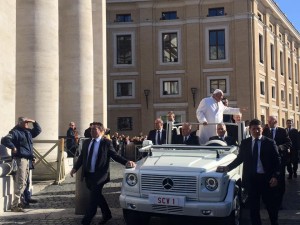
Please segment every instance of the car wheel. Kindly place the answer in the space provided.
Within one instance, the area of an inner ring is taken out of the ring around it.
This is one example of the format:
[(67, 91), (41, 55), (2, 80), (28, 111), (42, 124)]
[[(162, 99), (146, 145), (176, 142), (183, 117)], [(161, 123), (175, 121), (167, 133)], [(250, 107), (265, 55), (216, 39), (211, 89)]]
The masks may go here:
[(228, 217), (225, 218), (225, 224), (228, 225), (240, 225), (241, 215), (242, 210), (241, 209), (241, 201), (238, 193), (235, 197), (235, 208)]
[(147, 225), (149, 223), (150, 217), (150, 216), (145, 213), (135, 211), (126, 209), (123, 209), (123, 215), (125, 222), (126, 225)]

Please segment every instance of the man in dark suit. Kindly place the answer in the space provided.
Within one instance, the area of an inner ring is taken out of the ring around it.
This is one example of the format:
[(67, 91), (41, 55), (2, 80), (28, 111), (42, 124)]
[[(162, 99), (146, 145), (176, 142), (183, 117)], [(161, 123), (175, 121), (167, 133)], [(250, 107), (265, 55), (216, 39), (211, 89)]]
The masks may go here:
[(93, 124), (94, 123), (90, 123), (90, 124), (89, 128), (86, 129), (84, 133), (84, 137), (87, 138), (91, 138), (91, 128)]
[(226, 135), (226, 125), (223, 123), (221, 123), (217, 125), (217, 134), (218, 134), (217, 136), (213, 136), (208, 139), (211, 140), (220, 140), (226, 143), (227, 143), (228, 146), (235, 145), (237, 145), (237, 141), (233, 137), (229, 136)]
[(289, 174), (288, 179), (292, 179), (292, 177), (297, 178), (298, 160), (299, 160), (298, 153), (298, 152), (300, 148), (300, 139), (298, 130), (292, 127), (293, 121), (290, 119), (289, 118), (286, 122), (287, 127), (286, 130), (292, 142), (292, 146), (290, 149), (290, 151), (288, 157), (287, 166), (287, 170)]
[(163, 123), (162, 119), (158, 118), (155, 121), (155, 129), (150, 131), (147, 137), (147, 140), (151, 140), (153, 144), (158, 145), (165, 144), (166, 142), (166, 132), (163, 128)]
[[(166, 143), (175, 143), (174, 140), (179, 134), (180, 130), (177, 127), (179, 126), (174, 126), (174, 123), (179, 123), (175, 121), (175, 113), (173, 111), (169, 111), (167, 115), (167, 122), (163, 124), (163, 129), (166, 130)], [(169, 128), (170, 130), (172, 126), (172, 128), (171, 137), (168, 137)], [(178, 135), (177, 133), (178, 131)], [(172, 140), (169, 140), (170, 139)]]
[(272, 225), (278, 225), (278, 207), (276, 203), (276, 196), (278, 196), (278, 179), (280, 172), (280, 158), (277, 147), (274, 141), (266, 137), (262, 136), (262, 132), (261, 121), (255, 119), (250, 122), (250, 130), (252, 137), (242, 140), (240, 147), (240, 151), (235, 160), (226, 166), (220, 166), (217, 168), (217, 172), (227, 172), (233, 169), (242, 163), (243, 163), (243, 177), (242, 181), (243, 185), (248, 192), (248, 197), (250, 205), (250, 213), (252, 225), (261, 225), (260, 210), (260, 199), (262, 198), (266, 206), (269, 216)]
[(198, 135), (197, 137), (196, 132), (192, 132), (192, 125), (188, 123), (184, 123), (181, 128), (182, 134), (175, 137), (175, 140), (172, 140), (174, 144), (178, 144), (195, 145), (200, 145), (200, 141)]
[(90, 191), (90, 201), (84, 217), (81, 223), (84, 225), (90, 225), (91, 222), (97, 211), (97, 206), (99, 205), (101, 209), (102, 213), (102, 219), (99, 224), (104, 224), (112, 218), (111, 212), (105, 199), (102, 193), (103, 186), (110, 180), (109, 174), (109, 170), (110, 158), (115, 159), (113, 160), (129, 167), (134, 167), (135, 163), (124, 158), (118, 155), (114, 149), (112, 143), (109, 139), (104, 138), (105, 129), (102, 123), (96, 123), (94, 122), (92, 126), (91, 131), (92, 139), (85, 140), (83, 143), (81, 154), (80, 154), (76, 163), (70, 173), (72, 177), (75, 172), (82, 166), (82, 179), (85, 178), (86, 185)]
[(273, 139), (278, 147), (278, 149), (280, 156), (281, 160), (280, 175), (278, 182), (279, 182), (279, 194), (280, 192), (278, 203), (280, 209), (282, 209), (282, 202), (285, 191), (285, 170), (287, 163), (288, 156), (291, 146), (292, 148), (292, 143), (290, 138), (289, 137), (287, 132), (284, 128), (280, 127), (278, 127), (277, 122), (277, 116), (272, 115), (268, 117), (268, 126), (264, 129), (262, 134), (267, 137)]

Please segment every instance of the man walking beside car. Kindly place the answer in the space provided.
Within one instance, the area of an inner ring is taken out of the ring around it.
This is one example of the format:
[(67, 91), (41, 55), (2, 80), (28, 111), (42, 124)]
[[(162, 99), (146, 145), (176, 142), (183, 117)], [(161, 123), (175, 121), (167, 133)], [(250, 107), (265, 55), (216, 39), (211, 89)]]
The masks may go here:
[(250, 216), (252, 225), (261, 225), (260, 208), (260, 203), (261, 197), (265, 204), (269, 215), (271, 225), (278, 225), (278, 211), (277, 198), (279, 194), (278, 189), (278, 180), (280, 173), (280, 158), (277, 147), (274, 141), (262, 135), (261, 121), (255, 119), (250, 122), (250, 127), (251, 137), (243, 140), (240, 146), (240, 151), (235, 160), (226, 166), (220, 166), (217, 168), (217, 172), (228, 172), (235, 168), (243, 162), (243, 180), (242, 178), (243, 185), (248, 192), (248, 198), (250, 205)]
[(80, 154), (76, 163), (70, 173), (71, 176), (76, 173), (82, 165), (82, 179), (85, 178), (86, 185), (90, 192), (90, 202), (84, 217), (81, 222), (82, 225), (90, 225), (92, 220), (95, 215), (97, 211), (97, 206), (101, 207), (102, 215), (102, 219), (98, 224), (104, 224), (112, 218), (111, 212), (107, 203), (102, 193), (103, 186), (110, 181), (110, 176), (109, 170), (110, 158), (117, 162), (130, 167), (134, 167), (135, 163), (126, 159), (119, 155), (117, 153), (114, 149), (111, 140), (104, 137), (105, 129), (102, 123), (94, 122), (92, 126), (91, 131), (92, 139), (85, 140), (83, 143), (81, 154)]

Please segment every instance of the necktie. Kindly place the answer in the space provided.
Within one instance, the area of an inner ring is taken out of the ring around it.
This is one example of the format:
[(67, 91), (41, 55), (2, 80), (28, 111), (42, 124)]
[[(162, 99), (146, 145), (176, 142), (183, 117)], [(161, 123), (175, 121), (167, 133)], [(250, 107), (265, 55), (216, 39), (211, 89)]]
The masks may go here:
[(93, 139), (92, 142), (92, 144), (89, 151), (87, 165), (87, 171), (90, 171), (91, 167), (92, 155), (93, 155), (94, 147), (95, 139)]
[(274, 128), (271, 128), (271, 138), (274, 139)]
[(187, 136), (184, 136), (184, 142), (188, 141), (187, 140)]
[(255, 174), (257, 171), (258, 154), (258, 139), (255, 139), (255, 142), (253, 148), (253, 170)]
[(160, 145), (161, 145), (161, 134), (160, 129), (157, 133), (157, 144)]

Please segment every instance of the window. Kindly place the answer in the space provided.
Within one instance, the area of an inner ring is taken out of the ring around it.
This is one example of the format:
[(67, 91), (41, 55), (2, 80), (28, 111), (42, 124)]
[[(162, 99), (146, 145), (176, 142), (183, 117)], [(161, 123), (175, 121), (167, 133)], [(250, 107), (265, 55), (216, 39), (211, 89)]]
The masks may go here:
[(221, 89), (225, 95), (226, 92), (227, 93), (226, 83), (226, 79), (210, 79), (210, 93), (213, 93), (215, 89)]
[(272, 33), (273, 30), (273, 25), (269, 24), (269, 28)]
[(117, 97), (126, 96), (132, 96), (132, 83), (128, 82), (124, 83), (126, 82), (122, 83), (117, 83)]
[(135, 98), (135, 81), (133, 80), (115, 80), (114, 83), (114, 95), (115, 99), (130, 99)]
[(288, 77), (290, 81), (292, 78), (291, 65), (291, 60), (292, 59), (288, 58)]
[(284, 66), (283, 57), (283, 53), (284, 52), (280, 51), (280, 71), (281, 75), (284, 75)]
[(132, 64), (132, 39), (131, 35), (117, 35), (117, 64)]
[(178, 36), (177, 32), (173, 32), (169, 33), (162, 33), (162, 58), (164, 63), (174, 62), (178, 62)]
[(117, 13), (115, 22), (132, 22), (131, 15), (132, 14), (118, 14)]
[(285, 120), (286, 119), (282, 118), (282, 127), (286, 126), (285, 125)]
[(293, 94), (289, 93), (289, 104), (292, 104), (292, 95)]
[(279, 34), (279, 40), (282, 41), (282, 34)]
[(296, 106), (299, 106), (299, 99), (297, 95), (296, 98)]
[(125, 131), (132, 130), (132, 117), (118, 117), (117, 120), (117, 127), (118, 131)]
[(265, 82), (264, 81), (260, 81), (260, 93), (261, 95), (265, 95)]
[(182, 93), (182, 89), (181, 78), (161, 78), (160, 81), (160, 97), (163, 98), (170, 98), (181, 97)]
[(209, 59), (212, 60), (220, 60), (225, 59), (225, 30), (223, 29), (219, 30), (210, 30), (209, 33)]
[(263, 37), (260, 33), (259, 36), (259, 53), (260, 63), (264, 63), (264, 52), (263, 48), (264, 49)]
[(274, 52), (274, 45), (272, 44), (270, 45), (271, 57), (271, 68), (273, 71), (275, 67), (274, 64), (275, 66)]
[(295, 82), (297, 85), (299, 80), (298, 75), (298, 67), (296, 63), (295, 64)]
[(261, 21), (263, 21), (262, 16), (259, 12), (258, 14), (258, 17), (259, 21), (263, 22)]
[(281, 90), (281, 101), (285, 101), (285, 94), (284, 90)]
[(209, 17), (218, 16), (223, 16), (225, 15), (224, 11), (224, 7), (221, 7), (217, 8), (209, 8), (208, 11), (208, 15)]
[(272, 86), (272, 99), (275, 99), (276, 97), (276, 90), (275, 86)]
[(159, 19), (164, 20), (171, 20), (178, 19), (177, 14), (177, 12), (175, 11), (169, 11), (165, 12), (162, 12), (161, 18)]
[[(175, 121), (179, 123), (182, 122), (186, 121), (186, 111), (173, 111), (175, 114)], [(155, 115), (156, 115), (156, 118), (161, 118), (165, 123), (167, 120), (167, 115), (169, 111), (157, 111)]]
[(178, 95), (179, 93), (179, 84), (178, 80), (171, 80), (169, 81), (163, 81), (163, 95)]
[(260, 119), (263, 125), (265, 125), (265, 121), (266, 123), (265, 119), (265, 115), (261, 115), (261, 119)]

